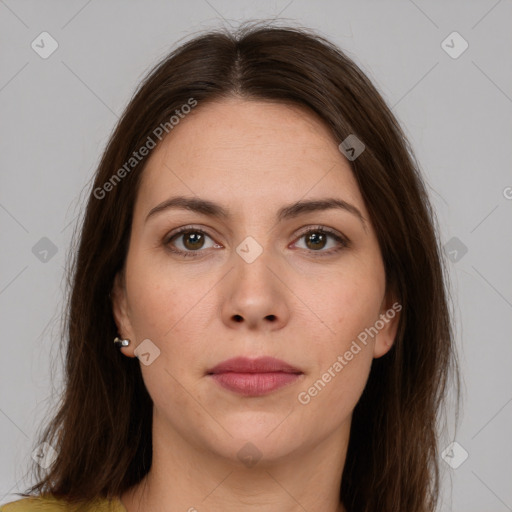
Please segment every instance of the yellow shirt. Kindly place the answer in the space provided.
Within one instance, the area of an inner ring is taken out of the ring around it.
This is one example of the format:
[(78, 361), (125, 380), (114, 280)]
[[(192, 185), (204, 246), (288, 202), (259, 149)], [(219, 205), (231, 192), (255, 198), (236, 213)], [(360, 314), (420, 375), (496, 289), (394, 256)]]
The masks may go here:
[(127, 512), (119, 498), (115, 498), (110, 502), (105, 498), (99, 498), (88, 506), (80, 508), (80, 505), (71, 505), (61, 499), (46, 497), (36, 497), (24, 498), (0, 506), (0, 512), (70, 512), (75, 510), (82, 512)]

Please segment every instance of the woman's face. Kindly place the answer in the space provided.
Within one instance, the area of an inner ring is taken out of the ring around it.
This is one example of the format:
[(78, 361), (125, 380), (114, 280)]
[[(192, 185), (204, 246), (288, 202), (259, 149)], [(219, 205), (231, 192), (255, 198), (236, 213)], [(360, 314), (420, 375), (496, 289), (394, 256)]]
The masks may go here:
[[(137, 346), (144, 381), (154, 404), (154, 420), (157, 431), (200, 450), (235, 460), (245, 451), (269, 461), (310, 449), (329, 439), (338, 441), (348, 436), (351, 414), (365, 386), (373, 358), (383, 356), (392, 346), (399, 314), (389, 314), (394, 298), (385, 297), (385, 273), (377, 240), (352, 170), (327, 128), (316, 118), (299, 108), (271, 102), (231, 99), (197, 106), (152, 153), (146, 166), (136, 202), (124, 277), (116, 280), (114, 312), (120, 335), (133, 341), (122, 353), (132, 357)], [(212, 374), (218, 364), (233, 358), (248, 358), (240, 364), (230, 364)], [(265, 357), (282, 361), (259, 366), (250, 360)], [(165, 203), (177, 197), (183, 198), (173, 206)], [(188, 233), (175, 234), (185, 226)]]

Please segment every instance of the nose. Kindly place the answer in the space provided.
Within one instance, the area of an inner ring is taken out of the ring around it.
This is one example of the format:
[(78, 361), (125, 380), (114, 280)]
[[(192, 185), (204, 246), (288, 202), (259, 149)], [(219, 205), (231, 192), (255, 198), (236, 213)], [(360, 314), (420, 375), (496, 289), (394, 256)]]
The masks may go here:
[(289, 320), (290, 312), (289, 306), (290, 290), (285, 283), (285, 276), (276, 259), (272, 257), (271, 251), (264, 250), (254, 261), (245, 259), (237, 253), (233, 253), (233, 269), (224, 281), (222, 312), (222, 320), (231, 329), (270, 332), (283, 328)]

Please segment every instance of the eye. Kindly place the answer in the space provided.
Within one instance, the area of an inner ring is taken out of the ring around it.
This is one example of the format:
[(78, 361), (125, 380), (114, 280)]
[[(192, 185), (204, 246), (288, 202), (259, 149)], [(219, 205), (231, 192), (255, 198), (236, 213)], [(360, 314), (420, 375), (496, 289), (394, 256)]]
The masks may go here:
[[(349, 240), (336, 232), (322, 226), (315, 226), (317, 227), (310, 228), (305, 232), (301, 234), (298, 240), (305, 239), (305, 247), (300, 247), (313, 252), (322, 253), (318, 255), (327, 255), (335, 253), (345, 248), (349, 247)], [(329, 244), (329, 239), (331, 239), (331, 245), (328, 250), (324, 250)]]
[[(172, 252), (187, 257), (196, 257), (201, 255), (202, 249), (217, 248), (222, 248), (222, 246), (214, 241), (207, 233), (200, 229), (189, 226), (185, 226), (166, 236), (162, 243)], [(315, 256), (328, 256), (350, 246), (349, 239), (330, 229), (322, 226), (314, 226), (303, 232), (297, 240), (305, 239), (305, 246), (300, 248), (315, 254)], [(210, 245), (205, 245), (208, 239), (210, 241)], [(329, 241), (332, 243), (329, 248)]]
[[(202, 230), (188, 227), (184, 227), (164, 238), (164, 244), (173, 252), (178, 253), (184, 256), (197, 256), (193, 253), (201, 252), (201, 249), (214, 247), (218, 248), (223, 247), (214, 242), (212, 238)], [(205, 246), (205, 242), (208, 238), (213, 243), (208, 246)]]

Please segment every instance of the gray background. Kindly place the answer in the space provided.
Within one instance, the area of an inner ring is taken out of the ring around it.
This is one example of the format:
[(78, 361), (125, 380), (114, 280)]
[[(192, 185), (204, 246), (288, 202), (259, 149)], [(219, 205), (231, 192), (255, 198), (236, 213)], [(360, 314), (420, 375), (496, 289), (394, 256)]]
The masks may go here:
[[(40, 422), (51, 407), (61, 382), (60, 357), (58, 352), (59, 322), (64, 288), (63, 271), (74, 225), (88, 185), (111, 130), (144, 73), (183, 38), (210, 27), (237, 25), (242, 19), (279, 17), (286, 23), (310, 26), (340, 45), (372, 79), (404, 127), (419, 160), (437, 213), (453, 288), (453, 300), (464, 387), (463, 413), (456, 431), (452, 422), (441, 450), (454, 438), (470, 456), (455, 470), (443, 461), (444, 500), (439, 510), (463, 512), (498, 512), (512, 510), (512, 385), (510, 332), (512, 325), (511, 221), (512, 203), (512, 131), (512, 1), (504, 0), (452, 2), (440, 1), (261, 1), (191, 0), (183, 3), (156, 1), (28, 1), (0, 0), (0, 162), (0, 223), (2, 238), (0, 261), (1, 366), (0, 383), (0, 504), (18, 498), (13, 493), (27, 486), (26, 472)], [(49, 32), (59, 45), (53, 54), (44, 60), (30, 46), (43, 30)], [(456, 30), (470, 46), (455, 59), (446, 52), (460, 52), (462, 39), (444, 39)], [(463, 453), (459, 447), (446, 460), (460, 464)], [(44, 237), (48, 238), (58, 251), (53, 252)]]

